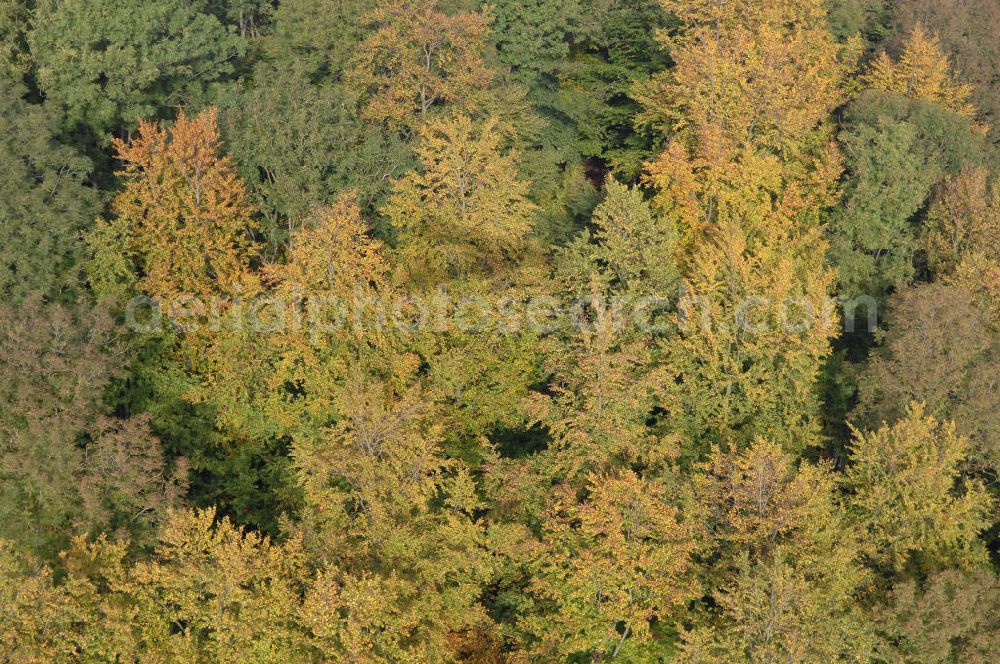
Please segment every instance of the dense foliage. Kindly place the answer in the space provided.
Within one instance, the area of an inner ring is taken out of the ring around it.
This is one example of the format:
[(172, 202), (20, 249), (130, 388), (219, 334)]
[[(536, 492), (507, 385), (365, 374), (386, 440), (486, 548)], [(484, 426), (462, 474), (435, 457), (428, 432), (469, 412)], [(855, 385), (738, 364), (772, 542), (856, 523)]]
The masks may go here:
[(988, 663), (1000, 648), (1000, 389), (1000, 194), (995, 125), (1000, 107), (995, 2), (897, 0), (0, 0), (0, 662), (713, 663)]

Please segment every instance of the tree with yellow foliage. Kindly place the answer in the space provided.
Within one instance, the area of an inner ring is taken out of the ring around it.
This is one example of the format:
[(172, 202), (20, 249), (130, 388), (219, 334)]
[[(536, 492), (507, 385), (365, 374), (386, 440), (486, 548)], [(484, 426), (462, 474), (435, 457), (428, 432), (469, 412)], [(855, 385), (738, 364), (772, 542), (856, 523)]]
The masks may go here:
[(714, 561), (704, 569), (703, 582), (714, 607), (692, 615), (692, 626), (682, 632), (683, 648), (678, 661), (688, 663), (768, 662), (869, 661), (875, 641), (869, 623), (854, 598), (865, 582), (865, 573), (858, 560), (859, 545), (834, 497), (836, 481), (829, 465), (799, 465), (776, 444), (761, 439), (742, 452), (723, 453), (716, 448), (700, 474), (691, 479), (693, 510), (708, 531), (702, 558)]
[(347, 83), (361, 93), (363, 114), (368, 119), (386, 123), (391, 129), (412, 131), (426, 123), (436, 108), (446, 104), (468, 112), (477, 108), (494, 75), (482, 57), (487, 41), (489, 18), (486, 13), (468, 12), (448, 13), (441, 8), (439, 0), (390, 0), (379, 2), (368, 18), (375, 27), (374, 33), (359, 46), (347, 72)]
[(989, 516), (994, 508), (993, 500), (980, 483), (962, 478), (961, 468), (968, 454), (968, 440), (956, 435), (954, 423), (941, 422), (925, 414), (923, 405), (912, 404), (901, 421), (869, 433), (856, 432), (845, 484), (851, 492), (849, 504), (864, 532), (870, 558), (877, 566), (898, 571), (912, 564), (919, 569), (935, 570), (954, 565), (970, 568), (985, 561), (986, 552), (977, 535), (989, 525)]
[(370, 227), (361, 215), (360, 208), (352, 195), (344, 195), (332, 206), (317, 210), (305, 220), (300, 230), (292, 236), (286, 261), (265, 266), (264, 274), (272, 281), (288, 287), (298, 288), (312, 294), (331, 293), (346, 296), (359, 287), (384, 286), (388, 265), (382, 243), (370, 237)]
[(333, 205), (314, 211), (291, 237), (289, 250), (284, 261), (262, 265), (260, 272), (265, 289), (259, 304), (246, 304), (255, 309), (247, 324), (227, 326), (216, 335), (203, 361), (212, 380), (188, 393), (194, 398), (217, 405), (222, 424), (245, 435), (269, 429), (285, 436), (303, 427), (327, 427), (337, 416), (330, 408), (331, 393), (345, 381), (350, 366), (361, 365), (392, 374), (395, 363), (408, 368), (387, 328), (378, 324), (378, 312), (361, 306), (374, 298), (390, 298), (388, 249), (373, 237), (353, 196), (345, 195)]
[(841, 159), (830, 139), (826, 118), (845, 96), (841, 87), (853, 61), (853, 51), (841, 49), (827, 30), (822, 1), (785, 1), (774, 3), (664, 3), (687, 22), (675, 46), (676, 69), (666, 73), (645, 101), (649, 115), (665, 119), (674, 136), (661, 156), (648, 167), (650, 184), (655, 187), (654, 210), (675, 220), (681, 235), (679, 254), (685, 288), (676, 322), (680, 334), (663, 342), (662, 406), (693, 444), (708, 439), (745, 444), (762, 434), (795, 449), (815, 441), (817, 403), (812, 389), (834, 333), (826, 303), (833, 276), (826, 267), (820, 221), (823, 210), (834, 204)]
[(655, 400), (655, 390), (649, 378), (649, 367), (653, 360), (649, 347), (621, 328), (602, 292), (594, 290), (592, 320), (585, 321), (586, 328), (570, 334), (570, 340), (554, 347), (549, 354), (548, 368), (553, 374), (549, 388), (551, 398), (535, 397), (535, 416), (547, 427), (552, 437), (548, 470), (551, 476), (578, 488), (592, 472), (609, 472), (615, 468), (649, 464), (657, 467), (675, 451), (671, 440), (659, 438), (647, 425)]
[(416, 385), (399, 394), (386, 384), (359, 374), (340, 390), (335, 406), (344, 417), (324, 434), (296, 440), (294, 453), (305, 495), (302, 530), (306, 545), (325, 566), (305, 602), (305, 618), (325, 655), (334, 659), (350, 658), (359, 661), (447, 661), (452, 644), (448, 636), (490, 621), (476, 602), (490, 566), (483, 544), (483, 525), (476, 513), (482, 507), (471, 478), (461, 465), (444, 457), (440, 448), (441, 432), (432, 406)]
[(427, 366), (428, 394), (442, 406), (452, 440), (474, 455), (484, 431), (497, 424), (516, 425), (527, 419), (519, 403), (537, 379), (533, 335), (517, 312), (505, 316), (503, 301), (519, 302), (537, 291), (542, 258), (531, 235), (537, 208), (527, 199), (530, 183), (518, 177), (518, 153), (507, 146), (508, 139), (497, 118), (479, 122), (464, 115), (435, 119), (422, 129), (417, 153), (423, 166), (394, 182), (394, 192), (384, 210), (396, 234), (394, 283), (407, 289), (435, 313), (408, 334), (410, 347)]
[(543, 545), (535, 546), (530, 564), (535, 570), (529, 593), (534, 600), (534, 611), (518, 625), (529, 634), (530, 649), (538, 660), (559, 661), (581, 655), (593, 660), (650, 661), (664, 647), (663, 628), (671, 623), (684, 605), (699, 593), (692, 575), (697, 547), (693, 524), (681, 521), (678, 509), (670, 504), (667, 490), (660, 478), (644, 478), (627, 469), (589, 477), (587, 498), (579, 499), (574, 488), (567, 486), (557, 489), (544, 515)]
[(902, 93), (911, 98), (934, 101), (962, 115), (971, 116), (975, 114), (975, 110), (967, 100), (972, 91), (972, 86), (955, 82), (948, 57), (944, 53), (937, 37), (927, 32), (924, 25), (917, 23), (905, 42), (898, 61), (894, 62), (884, 51), (876, 58), (863, 80), (872, 89)]
[[(389, 257), (387, 248), (374, 237), (355, 200), (348, 194), (329, 207), (318, 209), (304, 219), (291, 237), (289, 250), (283, 261), (266, 264), (259, 269), (264, 289), (259, 298), (241, 303), (242, 321), (231, 315), (201, 351), (197, 378), (185, 388), (184, 399), (212, 410), (214, 427), (225, 435), (224, 460), (243, 458), (257, 450), (267, 458), (262, 472), (280, 484), (270, 488), (283, 509), (298, 509), (302, 498), (287, 450), (301, 440), (321, 436), (343, 416), (336, 398), (354, 372), (370, 372), (398, 386), (408, 379), (417, 360), (405, 350), (390, 321), (380, 320), (379, 302), (391, 302), (394, 292), (389, 285)], [(258, 489), (243, 489), (248, 500)]]
[[(597, 660), (645, 661), (666, 646), (671, 618), (695, 591), (691, 581), (694, 545), (692, 525), (682, 521), (670, 480), (678, 442), (649, 425), (655, 407), (654, 386), (649, 377), (655, 354), (642, 326), (657, 324), (656, 297), (667, 296), (678, 281), (672, 255), (678, 235), (670, 221), (654, 215), (639, 190), (609, 181), (604, 201), (594, 210), (594, 234), (585, 233), (561, 253), (550, 289), (572, 319), (539, 345), (546, 359), (544, 369), (550, 376), (546, 394), (534, 393), (530, 400), (530, 415), (549, 434), (547, 447), (531, 459), (502, 459), (490, 465), (489, 483), (500, 514), (491, 542), (504, 564), (501, 578), (528, 574), (527, 588), (510, 590), (530, 607), (515, 629), (527, 653), (541, 660), (581, 657)], [(632, 308), (649, 299), (648, 320), (633, 321)], [(528, 514), (531, 532), (506, 517)]]
[(227, 518), (217, 520), (214, 510), (177, 512), (163, 528), (160, 544), (153, 559), (133, 566), (117, 590), (131, 595), (138, 611), (133, 620), (139, 643), (144, 644), (160, 657), (183, 659), (209, 658), (221, 662), (257, 661), (277, 663), (301, 658), (303, 640), (296, 619), (303, 583), (307, 580), (306, 560), (298, 540), (291, 539), (281, 544), (272, 544), (265, 536), (233, 527)]
[(498, 269), (525, 247), (526, 237), (532, 228), (535, 206), (526, 199), (530, 184), (519, 179), (517, 172), (518, 152), (504, 149), (504, 135), (496, 118), (479, 124), (463, 114), (452, 118), (436, 120), (423, 129), (417, 151), (423, 169), (412, 171), (395, 183), (394, 191), (384, 211), (399, 234), (400, 260), (408, 272), (408, 281), (418, 285), (433, 285), (445, 278)]
[(53, 581), (51, 571), (38, 564), (9, 540), (0, 540), (0, 601), (5, 608), (0, 620), (0, 645), (7, 659), (14, 662), (34, 662), (52, 661), (61, 650), (58, 642), (65, 638), (66, 623), (58, 619), (61, 606), (59, 591)]
[(78, 537), (62, 556), (66, 579), (60, 584), (52, 584), (51, 572), (16, 557), (0, 542), (0, 595), (14, 611), (15, 620), (0, 616), (0, 633), (7, 653), (19, 662), (114, 660), (154, 662), (199, 661), (230, 662), (307, 662), (314, 656), (298, 617), (302, 593), (309, 576), (301, 544), (295, 539), (276, 545), (263, 536), (233, 527), (227, 518), (217, 520), (214, 510), (172, 512), (160, 535), (160, 543), (152, 559), (136, 562), (126, 558), (127, 543), (111, 543), (102, 536), (93, 542)]
[(803, 153), (803, 141), (843, 99), (841, 84), (853, 65), (858, 44), (839, 46), (828, 30), (824, 3), (819, 0), (781, 0), (772, 3), (747, 0), (717, 3), (706, 0), (659, 0), (664, 8), (678, 16), (686, 24), (676, 37), (666, 40), (677, 66), (654, 77), (648, 86), (642, 86), (640, 97), (646, 107), (646, 118), (684, 136), (684, 143), (695, 148), (696, 159), (717, 166), (731, 160), (747, 145), (764, 147), (792, 159)]
[(579, 487), (592, 472), (608, 472), (621, 467), (658, 467), (676, 451), (676, 440), (649, 425), (657, 404), (654, 370), (659, 360), (652, 338), (667, 325), (679, 283), (679, 271), (675, 258), (678, 236), (673, 219), (654, 214), (640, 189), (608, 181), (604, 199), (593, 212), (593, 233), (587, 231), (558, 253), (550, 289), (568, 316), (556, 334), (546, 339), (541, 349), (546, 357), (545, 369), (551, 376), (547, 393), (534, 395), (532, 406), (535, 419), (546, 427), (552, 437), (548, 477)]

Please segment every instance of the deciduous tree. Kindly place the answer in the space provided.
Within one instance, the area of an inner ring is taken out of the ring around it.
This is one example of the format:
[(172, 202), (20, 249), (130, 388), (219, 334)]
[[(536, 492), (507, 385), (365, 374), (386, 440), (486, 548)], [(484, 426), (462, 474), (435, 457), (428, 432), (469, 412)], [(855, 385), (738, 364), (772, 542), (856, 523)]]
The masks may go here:
[(112, 379), (120, 376), (130, 354), (107, 309), (70, 308), (43, 304), (35, 297), (16, 307), (7, 306), (0, 310), (0, 375), (3, 385), (0, 396), (0, 536), (17, 541), (24, 551), (50, 560), (78, 533), (96, 534), (101, 532), (134, 538), (137, 545), (147, 544), (153, 526), (162, 519), (167, 508), (177, 503), (185, 485), (185, 463), (167, 465), (160, 446), (143, 417), (124, 420), (112, 417), (102, 398)]
[(376, 30), (358, 48), (347, 74), (348, 83), (361, 93), (363, 114), (369, 119), (385, 123), (394, 130), (413, 130), (425, 124), (437, 108), (445, 104), (465, 113), (478, 109), (493, 76), (483, 57), (488, 32), (489, 14), (474, 12), (449, 13), (441, 9), (439, 0), (398, 0), (390, 2), (380, 2), (368, 17)]
[(960, 471), (968, 453), (968, 440), (956, 434), (954, 423), (938, 421), (926, 414), (923, 405), (910, 406), (903, 419), (869, 433), (857, 432), (851, 448), (851, 464), (848, 469), (845, 485), (852, 492), (848, 503), (862, 527), (871, 558), (875, 564), (892, 571), (914, 564), (919, 569), (936, 570), (950, 565), (971, 566), (985, 561), (985, 550), (977, 535), (988, 526), (994, 502), (979, 482), (962, 478)]
[(672, 621), (681, 607), (698, 593), (692, 575), (696, 545), (693, 524), (681, 520), (678, 509), (671, 505), (662, 482), (624, 470), (590, 477), (587, 498), (577, 499), (576, 490), (568, 486), (556, 490), (545, 514), (542, 537), (530, 565), (536, 569), (529, 592), (535, 600), (535, 610), (518, 625), (529, 633), (532, 652), (540, 659), (563, 659), (583, 656), (595, 661), (649, 661), (666, 646), (662, 632)]
[(938, 38), (928, 33), (923, 25), (917, 24), (913, 28), (905, 42), (898, 60), (894, 62), (883, 51), (872, 64), (864, 80), (872, 89), (902, 93), (909, 97), (933, 101), (962, 115), (971, 116), (976, 112), (967, 100), (973, 88), (969, 84), (954, 82), (949, 60), (942, 50)]
[(167, 304), (180, 297), (197, 297), (206, 305), (209, 297), (236, 294), (253, 295), (256, 288), (249, 264), (254, 256), (254, 211), (247, 199), (245, 188), (230, 158), (221, 156), (216, 111), (209, 109), (192, 118), (182, 114), (170, 129), (151, 122), (141, 122), (138, 135), (130, 142), (115, 140), (114, 145), (125, 165), (122, 175), (127, 185), (113, 203), (109, 235), (123, 237), (127, 253), (125, 259), (132, 262), (138, 278), (137, 288)]
[(834, 497), (836, 480), (828, 466), (796, 465), (777, 445), (760, 439), (747, 450), (725, 454), (715, 449), (702, 474), (691, 481), (700, 513), (710, 533), (706, 542), (714, 562), (706, 571), (704, 582), (716, 608), (693, 620), (695, 627), (682, 633), (684, 643), (680, 662), (784, 661), (856, 661), (871, 658), (874, 639), (869, 623), (854, 596), (865, 582), (865, 573), (858, 563), (858, 543)]
[(894, 422), (904, 416), (911, 402), (923, 403), (929, 416), (956, 422), (957, 432), (970, 440), (969, 457), (979, 471), (994, 472), (1000, 465), (1000, 431), (995, 416), (998, 397), (994, 379), (998, 352), (996, 335), (990, 323), (989, 312), (982, 309), (974, 295), (962, 287), (938, 282), (907, 288), (890, 298), (890, 309), (883, 318), (878, 339), (880, 346), (874, 349), (861, 376), (858, 403), (854, 416), (863, 428), (877, 428), (883, 421)]
[(974, 86), (968, 99), (987, 123), (995, 128), (1000, 105), (1000, 98), (994, 85), (1000, 66), (1000, 51), (995, 41), (988, 37), (1000, 24), (1000, 8), (987, 0), (903, 0), (894, 4), (894, 31), (889, 40), (890, 49), (898, 51), (900, 44), (920, 25), (929, 27), (939, 39), (941, 48), (953, 64), (953, 70), (961, 80)]
[(997, 611), (1000, 601), (1000, 589), (996, 576), (987, 568), (970, 572), (948, 570), (931, 575), (924, 581), (907, 580), (893, 588), (891, 604), (877, 613), (880, 628), (887, 637), (884, 641), (884, 658), (923, 664), (942, 662), (967, 662), (971, 664), (986, 664), (994, 655), (1000, 635), (1000, 616)]
[(665, 3), (687, 23), (675, 44), (676, 69), (653, 81), (644, 98), (649, 118), (671, 128), (676, 136), (649, 169), (649, 182), (658, 190), (653, 209), (674, 219), (681, 234), (680, 250), (686, 288), (679, 336), (664, 341), (663, 408), (693, 447), (712, 439), (744, 444), (763, 434), (795, 448), (815, 440), (816, 402), (812, 390), (833, 329), (824, 307), (832, 276), (823, 266), (825, 248), (818, 223), (821, 211), (832, 205), (841, 161), (825, 130), (828, 114), (843, 100), (842, 85), (852, 63), (852, 53), (844, 53), (827, 30), (822, 2), (749, 3)]
[(476, 512), (482, 507), (470, 475), (458, 464), (444, 458), (440, 450), (441, 432), (432, 407), (416, 385), (399, 394), (389, 385), (359, 374), (338, 392), (336, 406), (343, 418), (325, 434), (297, 440), (294, 453), (306, 495), (304, 526), (307, 547), (316, 551), (326, 566), (306, 602), (305, 619), (317, 637), (317, 644), (329, 658), (353, 657), (363, 661), (445, 661), (452, 646), (448, 635), (489, 621), (476, 602), (490, 566), (483, 544), (483, 525)]
[(432, 286), (448, 278), (496, 270), (512, 262), (525, 247), (526, 237), (532, 228), (535, 206), (527, 200), (529, 184), (518, 177), (517, 166), (518, 154), (504, 149), (504, 135), (495, 119), (478, 124), (468, 116), (461, 115), (434, 121), (423, 130), (417, 152), (423, 168), (407, 174), (395, 183), (393, 193), (384, 211), (399, 234), (400, 261), (408, 273), (407, 280), (422, 286)]

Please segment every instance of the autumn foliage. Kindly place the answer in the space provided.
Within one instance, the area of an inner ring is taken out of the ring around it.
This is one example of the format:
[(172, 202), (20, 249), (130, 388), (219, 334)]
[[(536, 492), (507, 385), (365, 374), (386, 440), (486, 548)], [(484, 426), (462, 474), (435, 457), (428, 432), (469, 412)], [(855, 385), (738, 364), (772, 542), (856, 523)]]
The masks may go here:
[(114, 203), (115, 223), (128, 238), (127, 252), (136, 262), (140, 278), (137, 287), (154, 297), (166, 300), (182, 295), (204, 296), (237, 292), (249, 284), (248, 263), (252, 257), (254, 221), (253, 210), (231, 160), (221, 155), (216, 112), (210, 109), (191, 119), (182, 114), (170, 129), (146, 121), (140, 122), (136, 138), (128, 142), (115, 139), (114, 146), (126, 168), (119, 174), (126, 181), (125, 187)]
[(1000, 643), (998, 476), (1000, 469), (1000, 186), (985, 100), (997, 83), (957, 65), (988, 60), (992, 45), (961, 42), (956, 2), (932, 11), (923, 0), (382, 0), (121, 0), (0, 3), (0, 390), (0, 661), (420, 664), (992, 663)]

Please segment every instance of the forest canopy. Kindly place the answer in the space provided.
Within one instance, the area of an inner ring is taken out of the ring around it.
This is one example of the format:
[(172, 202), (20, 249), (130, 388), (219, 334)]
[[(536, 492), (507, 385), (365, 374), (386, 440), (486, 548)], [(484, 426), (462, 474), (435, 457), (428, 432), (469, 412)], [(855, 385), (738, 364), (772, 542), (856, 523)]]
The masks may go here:
[(465, 663), (972, 663), (994, 662), (1000, 646), (1000, 133), (1000, 7), (985, 0), (0, 0), (0, 662)]

